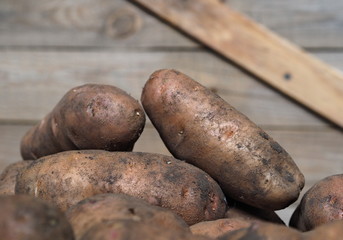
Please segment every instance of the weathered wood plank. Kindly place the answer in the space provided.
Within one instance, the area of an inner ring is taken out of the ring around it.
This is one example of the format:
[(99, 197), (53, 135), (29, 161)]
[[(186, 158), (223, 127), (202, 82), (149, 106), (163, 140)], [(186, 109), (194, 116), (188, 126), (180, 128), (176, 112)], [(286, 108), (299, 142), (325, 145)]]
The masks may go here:
[(251, 18), (265, 26), (280, 35), (290, 40), (300, 46), (313, 48), (320, 47), (343, 47), (343, 27), (342, 23), (343, 19), (341, 12), (343, 8), (343, 1), (300, 0), (290, 0), (284, 1), (276, 0), (225, 0), (226, 4), (235, 9), (244, 13)]
[[(96, 52), (9, 52), (3, 51), (0, 56), (0, 103), (0, 121), (21, 120), (29, 120), (38, 121), (50, 111), (63, 95), (67, 91), (75, 86), (90, 82), (95, 83), (113, 84), (127, 91), (134, 97), (139, 99), (143, 87), (149, 75), (154, 71), (160, 68), (174, 68), (184, 72), (215, 91), (239, 110), (244, 113), (259, 125), (280, 126), (322, 126), (327, 124), (316, 116), (306, 111), (282, 96), (229, 64), (225, 61), (214, 56), (210, 53), (200, 51), (190, 52)], [(343, 54), (319, 54), (318, 56), (325, 59), (343, 69)]]
[[(99, 1), (91, 0), (60, 1), (54, 0), (1, 0), (0, 5), (0, 46), (33, 46), (37, 47), (50, 46), (122, 47), (181, 46), (197, 46), (192, 41), (137, 8), (127, 1), (123, 0), (103, 0)], [(318, 48), (329, 47), (336, 48), (343, 47), (343, 33), (342, 26), (343, 16), (341, 12), (343, 5), (342, 1), (330, 0), (325, 1), (317, 0), (291, 0), (287, 1), (263, 0), (256, 1), (252, 0), (229, 0), (225, 2), (232, 7), (261, 23), (282, 36), (303, 47)]]
[(306, 53), (295, 45), (278, 36), (261, 25), (250, 20), (240, 13), (227, 6), (220, 1), (196, 0), (134, 0), (174, 26), (198, 40), (219, 54), (233, 61), (268, 84), (274, 87), (293, 99), (343, 128), (343, 75), (329, 65)]

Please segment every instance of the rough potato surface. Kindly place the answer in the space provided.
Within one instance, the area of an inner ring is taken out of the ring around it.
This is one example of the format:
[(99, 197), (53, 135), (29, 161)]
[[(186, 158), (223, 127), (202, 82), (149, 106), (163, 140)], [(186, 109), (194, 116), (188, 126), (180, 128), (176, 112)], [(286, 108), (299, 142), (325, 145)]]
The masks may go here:
[(73, 240), (74, 238), (71, 226), (62, 212), (54, 206), (48, 204), (43, 201), (30, 196), (20, 195), (16, 195), (12, 196), (0, 196), (0, 238), (4, 240), (45, 240), (49, 239), (58, 240)]
[(127, 152), (110, 152), (99, 150), (85, 150), (83, 151), (67, 151), (45, 157), (37, 160), (18, 176), (16, 188), (16, 193), (29, 194), (46, 200), (55, 204), (64, 211), (81, 200), (97, 194), (106, 193), (122, 193), (143, 199), (153, 205), (164, 207), (172, 210), (183, 218), (190, 225), (201, 221), (217, 219), (224, 216), (226, 208), (226, 200), (218, 184), (207, 174), (201, 170), (189, 164), (171, 157), (158, 154)]
[(246, 220), (255, 221), (265, 221), (279, 224), (286, 225), (285, 224), (282, 220), (275, 212), (270, 210), (260, 209), (241, 203), (237, 202), (233, 202), (233, 203), (230, 207), (229, 205), (225, 216), (227, 218), (241, 218)]
[(327, 177), (319, 181), (306, 192), (297, 208), (293, 214), (290, 221), (290, 226), (298, 229), (302, 231), (308, 231), (313, 229), (323, 224), (336, 220), (343, 220), (343, 174), (339, 174)]
[(139, 102), (122, 90), (113, 86), (96, 84), (86, 84), (69, 90), (51, 112), (37, 125), (29, 130), (22, 139), (21, 144), (21, 154), (24, 160), (33, 160), (45, 156), (63, 151), (82, 149), (101, 149), (111, 151), (131, 151), (136, 141), (143, 130), (145, 123), (145, 114)]
[(16, 178), (19, 173), (29, 165), (33, 161), (20, 161), (11, 164), (7, 166), (1, 174), (0, 177), (0, 195), (13, 195), (15, 194), (15, 190)]
[(210, 221), (206, 221), (195, 224), (190, 227), (191, 232), (195, 235), (199, 235), (207, 237), (214, 239), (216, 239), (223, 235), (235, 230), (236, 230), (249, 227), (251, 225), (252, 221), (247, 220), (239, 218), (233, 218), (229, 219), (227, 218), (223, 218), (225, 219), (221, 219)]
[(83, 200), (67, 210), (66, 215), (73, 228), (76, 239), (78, 239), (93, 226), (103, 222), (114, 220), (122, 220), (126, 219), (138, 222), (143, 222), (149, 225), (164, 227), (174, 231), (189, 231), (188, 225), (184, 221), (182, 218), (172, 212), (171, 210), (149, 204), (145, 201), (128, 195), (120, 194), (100, 194)]
[(343, 233), (343, 220), (335, 220), (322, 225), (321, 225), (314, 229), (310, 231), (303, 233), (304, 239), (302, 240), (324, 240), (322, 239), (329, 240), (337, 240), (342, 239)]
[(253, 222), (248, 228), (244, 228), (233, 231), (218, 238), (218, 240), (303, 240), (302, 232), (295, 231), (297, 230), (282, 225), (269, 223), (265, 222)]
[(155, 71), (150, 77), (143, 90), (141, 100), (145, 110), (170, 152), (178, 159), (184, 160), (202, 169), (214, 178), (219, 184), (227, 196), (255, 207), (274, 210), (285, 208), (297, 199), (304, 184), (304, 177), (290, 156), (282, 147), (260, 128), (217, 95), (187, 76), (175, 70), (166, 70)]
[(211, 240), (204, 237), (193, 236), (190, 232), (184, 231), (177, 231), (156, 225), (153, 225), (141, 222), (137, 222), (132, 220), (116, 220), (112, 221), (108, 221), (101, 224), (96, 225), (87, 232), (81, 239), (82, 240), (138, 240), (136, 239), (143, 240)]

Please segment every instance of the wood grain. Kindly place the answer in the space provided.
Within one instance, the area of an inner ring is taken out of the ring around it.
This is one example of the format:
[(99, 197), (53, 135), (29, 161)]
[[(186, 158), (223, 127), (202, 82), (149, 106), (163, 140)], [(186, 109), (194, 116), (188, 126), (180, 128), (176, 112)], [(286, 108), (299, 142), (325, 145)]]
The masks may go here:
[(297, 101), (343, 128), (343, 74), (330, 66), (307, 54), (296, 46), (276, 35), (262, 26), (254, 22), (216, 0), (190, 0), (184, 1), (164, 0), (135, 0), (161, 17), (222, 55), (234, 61), (269, 84)]
[[(55, 105), (66, 92), (73, 87), (87, 83), (96, 83), (113, 84), (125, 90), (138, 100), (140, 97), (141, 91), (149, 75), (154, 71), (160, 68), (174, 68), (184, 72), (198, 81), (215, 91), (226, 100), (249, 117), (259, 125), (270, 126), (317, 127), (327, 125), (320, 118), (308, 112), (271, 89), (240, 71), (223, 60), (205, 51), (185, 52), (141, 52), (123, 50), (110, 52), (70, 52), (54, 51), (44, 52), (40, 51), (26, 52), (5, 51), (0, 54), (0, 101), (5, 104), (0, 104), (0, 121), (8, 122), (12, 120), (29, 121), (37, 121), (43, 118)], [(317, 55), (343, 69), (343, 54), (326, 53)]]
[[(125, 0), (72, 0), (65, 1), (49, 0), (1, 0), (0, 5), (0, 46), (22, 47), (26, 46), (41, 47), (45, 46), (76, 47), (181, 47), (187, 46), (192, 47), (197, 46), (197, 44), (161, 23), (152, 17), (144, 13)], [(343, 2), (334, 0), (290, 0), (286, 1), (276, 0), (227, 0), (226, 4), (256, 20), (284, 37), (301, 46), (311, 48), (343, 48), (342, 14)]]

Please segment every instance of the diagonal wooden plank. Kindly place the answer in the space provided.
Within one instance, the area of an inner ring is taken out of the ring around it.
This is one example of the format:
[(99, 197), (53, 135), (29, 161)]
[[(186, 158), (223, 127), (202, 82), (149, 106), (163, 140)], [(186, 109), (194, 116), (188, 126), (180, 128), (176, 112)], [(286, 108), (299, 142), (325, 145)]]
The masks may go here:
[(301, 49), (256, 23), (217, 0), (132, 0), (142, 5), (180, 29), (224, 56), (229, 58), (277, 89), (343, 128), (343, 75), (337, 70), (306, 53)]

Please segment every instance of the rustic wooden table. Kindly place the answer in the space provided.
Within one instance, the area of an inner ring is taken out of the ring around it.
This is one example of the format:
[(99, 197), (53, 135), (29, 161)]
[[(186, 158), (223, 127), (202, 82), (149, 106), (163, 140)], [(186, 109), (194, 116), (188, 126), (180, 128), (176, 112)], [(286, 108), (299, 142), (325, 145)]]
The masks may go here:
[[(0, 172), (7, 164), (20, 160), (19, 146), (20, 140), (24, 133), (50, 111), (66, 91), (75, 86), (87, 83), (102, 83), (115, 85), (125, 90), (138, 99), (145, 82), (153, 71), (162, 68), (174, 68), (182, 71), (212, 89), (272, 135), (293, 157), (306, 177), (306, 190), (318, 180), (327, 176), (343, 172), (343, 136), (342, 131), (254, 78), (231, 63), (219, 57), (212, 52), (151, 16), (126, 0), (76, 0), (72, 1), (42, 0), (0, 0)], [(268, 27), (280, 35), (299, 45), (322, 60), (342, 70), (343, 66), (343, 1), (297, 0), (282, 1), (268, 0), (227, 0), (226, 3)], [(149, 120), (145, 129), (134, 150), (169, 154)], [(279, 212), (280, 216), (287, 221), (293, 210), (295, 205)]]

